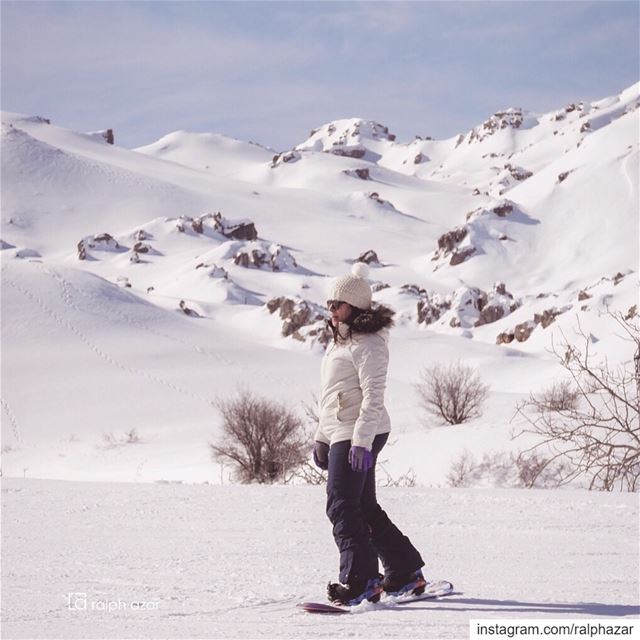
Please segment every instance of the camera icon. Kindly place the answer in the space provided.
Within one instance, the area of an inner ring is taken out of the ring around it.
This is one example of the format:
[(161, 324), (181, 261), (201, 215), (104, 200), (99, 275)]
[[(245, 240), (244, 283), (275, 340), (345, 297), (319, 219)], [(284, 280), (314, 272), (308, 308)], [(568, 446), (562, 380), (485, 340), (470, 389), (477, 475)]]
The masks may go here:
[(80, 610), (87, 611), (87, 593), (71, 592), (67, 595), (68, 601), (68, 609), (73, 610)]

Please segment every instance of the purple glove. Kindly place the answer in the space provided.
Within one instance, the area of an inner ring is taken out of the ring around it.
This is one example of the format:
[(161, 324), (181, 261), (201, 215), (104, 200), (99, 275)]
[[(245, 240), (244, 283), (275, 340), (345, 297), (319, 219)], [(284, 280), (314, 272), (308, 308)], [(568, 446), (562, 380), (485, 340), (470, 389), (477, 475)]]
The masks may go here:
[(366, 472), (373, 467), (373, 454), (363, 447), (357, 446), (352, 446), (347, 457), (353, 471), (360, 472)]

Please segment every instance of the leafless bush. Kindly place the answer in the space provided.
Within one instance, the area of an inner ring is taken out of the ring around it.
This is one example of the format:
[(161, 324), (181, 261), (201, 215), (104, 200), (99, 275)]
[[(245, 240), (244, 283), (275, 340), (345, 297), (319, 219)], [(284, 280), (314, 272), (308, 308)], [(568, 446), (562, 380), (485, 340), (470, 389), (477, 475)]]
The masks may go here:
[(640, 429), (638, 411), (640, 376), (638, 365), (640, 361), (640, 328), (637, 315), (608, 312), (609, 316), (623, 329), (632, 348), (629, 359), (624, 363), (613, 368), (605, 359), (595, 363), (591, 354), (589, 338), (578, 325), (583, 347), (571, 345), (562, 333), (562, 343), (553, 346), (553, 352), (569, 377), (571, 386), (564, 386), (568, 393), (558, 400), (558, 386), (538, 395), (533, 394), (517, 407), (517, 412), (529, 425), (520, 432), (536, 435), (538, 440), (527, 452), (542, 449), (550, 453), (541, 468), (558, 461), (564, 463), (563, 471), (558, 478), (558, 484), (566, 484), (579, 477), (588, 477), (590, 489), (636, 491), (640, 489)]
[(139, 444), (143, 442), (134, 427), (121, 436), (117, 436), (112, 432), (103, 432), (102, 437), (103, 444), (101, 448), (110, 449), (121, 447), (130, 444)]
[(319, 485), (326, 483), (327, 479), (326, 473), (307, 460), (295, 471), (295, 477), (306, 484)]
[(465, 450), (459, 456), (451, 465), (447, 478), (449, 486), (456, 487), (465, 487), (482, 485), (499, 487), (530, 488), (552, 488), (558, 486), (558, 475), (566, 470), (560, 461), (550, 465), (548, 460), (538, 457), (535, 453), (531, 455), (522, 452), (512, 453), (501, 451), (484, 453), (480, 461), (477, 461), (469, 451)]
[(440, 417), (448, 424), (455, 425), (481, 415), (482, 406), (488, 394), (489, 387), (483, 384), (477, 370), (458, 362), (447, 365), (436, 364), (421, 371), (421, 382), (416, 385), (422, 408), (429, 413)]
[(471, 454), (465, 449), (452, 464), (447, 475), (447, 479), (449, 486), (458, 488), (468, 486), (469, 478), (476, 465)]
[(214, 460), (231, 460), (237, 477), (241, 482), (273, 483), (279, 480), (286, 483), (292, 479), (300, 466), (307, 460), (309, 452), (309, 439), (302, 421), (285, 406), (274, 401), (257, 397), (245, 390), (239, 392), (235, 398), (218, 401), (217, 406), (223, 418), (223, 436), (219, 444), (209, 444)]
[(399, 487), (412, 488), (416, 486), (416, 476), (413, 468), (409, 468), (405, 473), (395, 479), (387, 470), (383, 462), (378, 461), (376, 469), (379, 472), (376, 484), (383, 487)]

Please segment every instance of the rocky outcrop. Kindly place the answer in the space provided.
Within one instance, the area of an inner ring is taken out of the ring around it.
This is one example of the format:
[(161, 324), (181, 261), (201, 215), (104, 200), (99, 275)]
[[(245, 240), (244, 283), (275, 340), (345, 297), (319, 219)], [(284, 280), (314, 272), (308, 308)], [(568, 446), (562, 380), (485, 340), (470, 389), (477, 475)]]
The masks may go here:
[(476, 252), (476, 248), (470, 245), (466, 246), (461, 246), (463, 242), (468, 237), (469, 231), (467, 225), (456, 228), (440, 236), (438, 240), (438, 247), (431, 259), (434, 261), (450, 257), (449, 263), (452, 267), (460, 264)]
[(527, 341), (535, 329), (539, 324), (544, 330), (551, 325), (559, 315), (569, 310), (572, 307), (569, 305), (559, 309), (555, 307), (547, 309), (540, 313), (535, 313), (533, 319), (517, 324), (512, 330), (508, 330), (499, 334), (496, 338), (496, 344), (507, 344), (515, 339), (516, 341), (521, 342)]
[(494, 205), (479, 207), (466, 214), (466, 221), (471, 222), (476, 219), (494, 214), (500, 218), (504, 218), (510, 215), (517, 210), (517, 205), (513, 202), (507, 199), (501, 199), (497, 201), (494, 201)]
[(221, 212), (215, 213), (207, 213), (195, 218), (188, 216), (180, 216), (175, 223), (177, 230), (184, 233), (188, 228), (199, 234), (206, 234), (208, 229), (212, 232), (219, 234), (227, 238), (235, 240), (256, 240), (258, 237), (258, 233), (254, 223), (248, 219), (242, 219), (230, 220), (222, 216)]
[(283, 297), (277, 297), (270, 300), (265, 304), (270, 314), (274, 314), (277, 310), (282, 321), (282, 337), (290, 337), (303, 342), (308, 341), (317, 342), (323, 346), (327, 345), (332, 336), (331, 332), (326, 322), (329, 316), (325, 309), (313, 303), (306, 300)]
[(329, 153), (340, 156), (353, 158), (360, 159), (364, 157), (366, 153), (366, 148), (360, 145), (348, 146), (342, 146), (337, 141), (332, 148), (328, 150)]
[(231, 220), (224, 218), (220, 212), (213, 214), (214, 230), (231, 239), (252, 241), (257, 240), (258, 234), (255, 225), (252, 221), (247, 219)]
[(522, 109), (518, 108), (511, 108), (497, 112), (484, 122), (470, 132), (467, 142), (469, 145), (475, 141), (479, 142), (492, 135), (496, 132), (507, 128), (518, 129), (522, 125), (524, 118)]
[(193, 309), (189, 308), (186, 304), (184, 300), (180, 300), (179, 304), (179, 308), (184, 314), (189, 316), (198, 318), (202, 317), (198, 312)]
[(286, 249), (277, 243), (270, 244), (263, 242), (251, 242), (246, 245), (236, 252), (233, 258), (234, 264), (247, 268), (269, 269), (273, 271), (292, 271), (298, 268), (296, 261)]
[(483, 325), (492, 323), (500, 319), (513, 312), (522, 305), (519, 301), (515, 300), (513, 295), (507, 291), (505, 283), (501, 282), (495, 283), (492, 291), (487, 293), (482, 305), (479, 309), (479, 316), (474, 326), (478, 327)]
[(272, 161), (270, 165), (271, 168), (276, 168), (276, 167), (286, 163), (292, 163), (296, 162), (301, 159), (301, 155), (298, 151), (291, 151), (281, 152), (281, 153), (274, 155)]
[(347, 170), (343, 171), (344, 174), (352, 177), (356, 177), (363, 180), (370, 180), (370, 173), (368, 168), (361, 168), (353, 170)]
[(110, 233), (103, 233), (92, 236), (88, 236), (80, 240), (77, 245), (77, 254), (79, 260), (85, 260), (89, 257), (88, 250), (90, 249), (99, 251), (116, 252), (126, 251), (126, 248), (121, 246)]
[(357, 258), (354, 262), (361, 262), (365, 263), (369, 265), (373, 264), (379, 266), (380, 262), (377, 253), (371, 249), (366, 251)]
[(228, 280), (229, 276), (228, 272), (222, 267), (215, 264), (199, 263), (195, 268), (196, 270), (201, 269), (208, 270), (207, 275), (211, 278)]

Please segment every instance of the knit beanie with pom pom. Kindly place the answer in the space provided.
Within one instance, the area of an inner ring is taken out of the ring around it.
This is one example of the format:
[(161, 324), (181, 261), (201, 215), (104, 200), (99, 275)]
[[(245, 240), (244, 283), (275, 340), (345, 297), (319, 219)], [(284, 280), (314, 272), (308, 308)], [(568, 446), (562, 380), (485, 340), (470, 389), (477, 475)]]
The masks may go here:
[(370, 309), (372, 300), (372, 293), (371, 288), (366, 279), (369, 273), (369, 268), (367, 264), (362, 262), (355, 262), (351, 270), (351, 273), (335, 280), (330, 291), (329, 300), (335, 300), (349, 303), (351, 306), (361, 309)]

